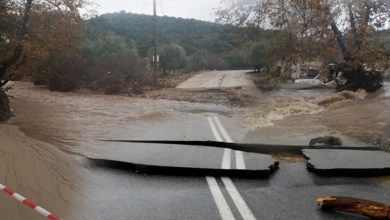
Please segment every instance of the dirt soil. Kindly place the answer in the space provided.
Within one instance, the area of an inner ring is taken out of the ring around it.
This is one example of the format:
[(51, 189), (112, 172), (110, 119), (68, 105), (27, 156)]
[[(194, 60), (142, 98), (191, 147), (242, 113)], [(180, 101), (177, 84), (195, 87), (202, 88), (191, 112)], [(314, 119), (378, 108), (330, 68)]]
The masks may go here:
[(263, 91), (269, 91), (274, 90), (279, 88), (279, 84), (278, 80), (267, 75), (256, 73), (250, 73), (252, 79), (257, 87), (258, 88)]
[(254, 97), (244, 94), (238, 90), (234, 89), (216, 89), (200, 90), (168, 89), (162, 89), (164, 90), (146, 92), (146, 93), (137, 97), (141, 98), (156, 99), (172, 100), (179, 101), (183, 101), (195, 103), (201, 103), (220, 104), (229, 107), (246, 107), (254, 105), (256, 101)]
[(158, 79), (158, 83), (161, 88), (174, 88), (178, 85), (190, 78), (194, 76), (196, 73), (197, 72), (192, 72), (190, 73), (176, 73), (164, 76), (162, 76)]
[(146, 88), (144, 93), (137, 95), (133, 94), (129, 94), (129, 96), (137, 98), (155, 99), (170, 100), (179, 101), (183, 101), (195, 103), (220, 104), (229, 107), (247, 107), (252, 105), (257, 101), (251, 96), (244, 94), (239, 90), (241, 88), (221, 89), (205, 89), (201, 90), (191, 89), (175, 89), (178, 85), (197, 74), (195, 71), (194, 73), (174, 74), (169, 75), (165, 76), (161, 76), (158, 81), (159, 88)]

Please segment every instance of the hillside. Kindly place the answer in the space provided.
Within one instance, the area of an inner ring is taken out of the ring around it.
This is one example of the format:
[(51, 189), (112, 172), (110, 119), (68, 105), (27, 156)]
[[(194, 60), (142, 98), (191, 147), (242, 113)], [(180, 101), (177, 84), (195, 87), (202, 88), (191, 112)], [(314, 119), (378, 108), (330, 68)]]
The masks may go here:
[[(211, 53), (218, 54), (222, 54), (227, 53), (233, 50), (245, 50), (249, 45), (252, 39), (259, 38), (260, 32), (249, 35), (234, 27), (192, 19), (187, 19), (163, 16), (165, 17), (158, 17), (157, 28), (159, 44), (177, 43), (183, 47), (188, 55), (194, 54), (197, 50), (205, 50)], [(134, 39), (137, 45), (138, 51), (142, 56), (146, 56), (148, 51), (152, 46), (153, 16), (121, 12), (117, 13), (104, 14), (89, 21), (87, 35), (90, 38), (94, 38), (100, 35), (110, 32), (123, 37)]]

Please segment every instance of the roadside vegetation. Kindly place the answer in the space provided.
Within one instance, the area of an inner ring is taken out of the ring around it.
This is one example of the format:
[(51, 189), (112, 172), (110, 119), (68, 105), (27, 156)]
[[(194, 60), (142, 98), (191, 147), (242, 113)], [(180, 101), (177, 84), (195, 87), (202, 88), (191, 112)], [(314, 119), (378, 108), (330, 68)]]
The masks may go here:
[[(219, 23), (232, 25), (243, 28), (267, 27), (275, 30), (276, 43), (272, 44), (274, 53), (268, 57), (268, 62), (259, 62), (259, 66), (269, 68), (264, 64), (273, 65), (278, 62), (280, 66), (285, 68), (288, 74), (290, 66), (311, 62), (316, 59), (322, 61), (324, 66), (335, 62), (341, 70), (347, 81), (340, 90), (348, 89), (352, 90), (363, 89), (370, 91), (375, 91), (381, 86), (380, 82), (383, 78), (383, 71), (389, 67), (389, 56), (388, 33), (384, 30), (389, 23), (390, 15), (390, 2), (386, 0), (360, 0), (356, 1), (348, 0), (340, 0), (330, 1), (324, 0), (302, 1), (283, 1), (269, 0), (261, 1), (229, 0), (218, 11)], [(258, 51), (267, 51), (265, 48)]]
[[(367, 85), (367, 82), (380, 78), (383, 70), (389, 68), (390, 33), (386, 29), (390, 15), (390, 2), (385, 0), (335, 1), (331, 4), (327, 1), (280, 1), (268, 0), (259, 2), (245, 1), (224, 1), (221, 8), (217, 11), (218, 23), (214, 23), (181, 18), (159, 17), (157, 26), (159, 65), (158, 72), (163, 86), (171, 83), (168, 77), (203, 70), (244, 69), (251, 68), (262, 76), (255, 76), (256, 85), (265, 90), (274, 89), (279, 81), (288, 81), (293, 73), (292, 66), (318, 60), (323, 61), (322, 73), (326, 72), (326, 65), (330, 63), (341, 63), (348, 82), (345, 88), (355, 90), (361, 88), (375, 90), (376, 86)], [(110, 94), (125, 93), (142, 93), (145, 89), (154, 87), (152, 55), (153, 47), (153, 16), (122, 12), (113, 13), (96, 16), (80, 14), (91, 6), (88, 0), (13, 0), (0, 1), (0, 111), (0, 120), (4, 120), (11, 115), (7, 97), (3, 91), (9, 80), (29, 80), (38, 85), (44, 85), (53, 90), (65, 92), (80, 88), (86, 88)], [(282, 77), (276, 81), (274, 77)]]

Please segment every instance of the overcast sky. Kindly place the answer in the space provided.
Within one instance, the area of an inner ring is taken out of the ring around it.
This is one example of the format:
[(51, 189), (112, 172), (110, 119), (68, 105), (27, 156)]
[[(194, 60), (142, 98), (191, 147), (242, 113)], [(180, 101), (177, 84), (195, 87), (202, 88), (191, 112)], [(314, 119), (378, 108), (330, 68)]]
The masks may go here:
[[(157, 0), (157, 11), (158, 15), (164, 15), (176, 17), (191, 18), (200, 19), (198, 20), (215, 21), (214, 9), (219, 6), (220, 0)], [(153, 0), (95, 0), (97, 6), (97, 10), (98, 14), (106, 13), (111, 12), (117, 12), (121, 10), (125, 10), (127, 12), (147, 14), (153, 14)]]

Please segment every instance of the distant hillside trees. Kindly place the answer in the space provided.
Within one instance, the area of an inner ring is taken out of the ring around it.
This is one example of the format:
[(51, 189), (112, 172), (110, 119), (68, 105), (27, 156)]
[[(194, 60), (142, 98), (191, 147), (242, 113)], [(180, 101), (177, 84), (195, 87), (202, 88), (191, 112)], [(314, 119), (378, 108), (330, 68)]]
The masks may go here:
[[(157, 33), (159, 45), (177, 45), (182, 47), (189, 58), (188, 68), (193, 69), (224, 69), (228, 68), (241, 69), (249, 66), (247, 58), (248, 48), (252, 41), (260, 38), (269, 39), (271, 31), (267, 31), (260, 29), (249, 32), (243, 31), (236, 27), (191, 19), (187, 19), (168, 17), (158, 17)], [(118, 13), (105, 14), (94, 18), (88, 21), (87, 30), (87, 37), (93, 39), (110, 32), (116, 35), (129, 39), (133, 39), (136, 43), (140, 55), (146, 58), (149, 54), (149, 50), (153, 45), (152, 33), (153, 27), (153, 17), (148, 15), (143, 15), (122, 12)], [(201, 59), (199, 51), (203, 52)]]

